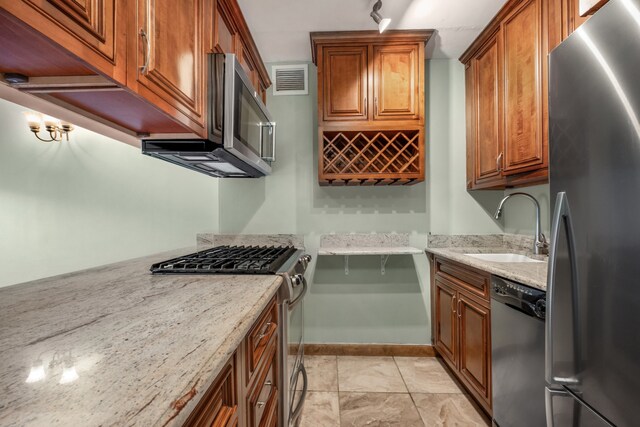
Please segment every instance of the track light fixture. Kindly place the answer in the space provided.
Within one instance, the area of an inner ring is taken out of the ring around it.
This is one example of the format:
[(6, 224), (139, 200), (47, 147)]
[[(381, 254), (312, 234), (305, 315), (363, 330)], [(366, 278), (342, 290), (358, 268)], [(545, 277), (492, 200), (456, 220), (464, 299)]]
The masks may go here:
[(391, 18), (384, 18), (380, 15), (379, 11), (382, 6), (382, 0), (378, 0), (374, 5), (372, 11), (370, 15), (378, 26), (379, 33), (383, 33), (391, 22)]

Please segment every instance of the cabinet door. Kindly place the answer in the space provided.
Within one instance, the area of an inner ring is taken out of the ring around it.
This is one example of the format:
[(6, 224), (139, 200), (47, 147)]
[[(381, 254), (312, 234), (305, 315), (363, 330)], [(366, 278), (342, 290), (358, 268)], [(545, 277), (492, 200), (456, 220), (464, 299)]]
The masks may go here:
[(457, 366), (457, 359), (456, 308), (456, 292), (442, 281), (436, 275), (435, 282), (435, 345), (441, 356), (449, 361), (452, 366)]
[(542, 0), (526, 0), (504, 20), (501, 27), (504, 61), (504, 119), (505, 123), (504, 148), (504, 173), (508, 175), (538, 168), (543, 164), (542, 106), (541, 101), (542, 90), (541, 85), (541, 59), (542, 55), (541, 20)]
[(372, 119), (415, 120), (420, 118), (420, 96), (422, 83), (419, 77), (420, 68), (419, 63), (419, 45), (373, 45), (374, 114)]
[(205, 90), (204, 61), (203, 0), (184, 0), (177, 3), (170, 0), (138, 0), (137, 33), (130, 36), (138, 38), (138, 55), (136, 79), (139, 85), (137, 92), (182, 122), (196, 133), (205, 136), (204, 127), (204, 96)]
[(103, 73), (120, 82), (126, 82), (126, 52), (124, 36), (125, 25), (124, 12), (124, 0), (14, 0), (3, 2), (2, 8), (42, 33), (47, 37), (70, 51)]
[(498, 33), (490, 39), (473, 60), (474, 79), (475, 85), (474, 95), (475, 119), (474, 123), (475, 129), (475, 183), (478, 184), (502, 180), (501, 168), (504, 154), (501, 127), (501, 120), (500, 85), (501, 79), (500, 72), (501, 56), (499, 50)]
[(184, 425), (190, 427), (222, 427), (226, 426), (237, 425), (238, 403), (238, 390), (236, 382), (236, 357), (235, 354), (225, 366), (212, 386), (205, 393), (196, 407), (190, 415)]
[(368, 120), (367, 96), (368, 80), (368, 49), (367, 45), (347, 47), (324, 47), (322, 51), (323, 76), (319, 76), (319, 81), (323, 82), (322, 91), (324, 111), (323, 116), (325, 121), (338, 120)]
[(461, 293), (458, 293), (457, 309), (459, 321), (459, 370), (461, 375), (472, 388), (485, 400), (489, 403), (491, 398), (490, 381), (491, 376), (490, 367), (490, 309)]
[(214, 28), (214, 45), (213, 50), (218, 53), (236, 53), (237, 34), (237, 30), (232, 18), (231, 17), (231, 13), (227, 5), (222, 1), (217, 1), (214, 16), (215, 23)]

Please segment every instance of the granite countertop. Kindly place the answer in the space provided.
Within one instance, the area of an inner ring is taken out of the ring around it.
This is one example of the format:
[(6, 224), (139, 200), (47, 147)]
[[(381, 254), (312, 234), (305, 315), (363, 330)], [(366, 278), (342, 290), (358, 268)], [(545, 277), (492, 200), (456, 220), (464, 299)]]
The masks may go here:
[[(0, 387), (3, 391), (0, 401), (0, 426), (45, 425), (50, 426), (173, 425), (182, 424), (280, 286), (282, 278), (272, 275), (150, 275), (149, 268), (152, 263), (193, 252), (195, 247), (114, 264), (0, 289)], [(44, 376), (37, 366), (44, 366)], [(39, 381), (27, 382), (28, 377)]]
[[(528, 248), (532, 247), (532, 239), (524, 238), (517, 238), (507, 235), (489, 235), (485, 236), (448, 236), (441, 238), (443, 236), (429, 236), (429, 246), (425, 251), (490, 273), (507, 279), (543, 290), (547, 288), (547, 277), (548, 257), (532, 255)], [(496, 262), (483, 260), (465, 255), (467, 253), (516, 253), (524, 255), (543, 261), (534, 263), (520, 262)]]
[(395, 255), (418, 254), (422, 253), (421, 249), (410, 246), (410, 236), (406, 233), (352, 233), (348, 234), (330, 234), (321, 236), (320, 247), (317, 255)]

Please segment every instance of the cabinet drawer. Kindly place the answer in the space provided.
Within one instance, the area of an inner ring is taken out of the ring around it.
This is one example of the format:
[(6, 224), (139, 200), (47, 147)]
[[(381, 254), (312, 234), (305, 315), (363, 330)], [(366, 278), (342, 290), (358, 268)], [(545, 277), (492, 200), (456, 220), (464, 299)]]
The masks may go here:
[(253, 386), (248, 398), (249, 418), (249, 426), (256, 427), (269, 426), (275, 413), (277, 416), (278, 396), (277, 381), (276, 377), (277, 369), (277, 360), (276, 343), (275, 341), (269, 346), (268, 355), (268, 363), (259, 371), (261, 372)]
[(247, 337), (247, 352), (248, 368), (247, 383), (251, 380), (256, 370), (260, 365), (269, 343), (277, 330), (278, 324), (278, 316), (276, 300), (275, 297), (269, 304), (261, 316), (251, 329)]
[(435, 263), (435, 272), (437, 276), (443, 277), (464, 290), (481, 297), (488, 302), (489, 298), (489, 293), (490, 275), (452, 261), (436, 258)]
[(184, 426), (232, 426), (237, 424), (237, 416), (238, 404), (236, 382), (236, 354), (227, 363), (214, 383), (202, 398), (195, 409), (186, 422)]

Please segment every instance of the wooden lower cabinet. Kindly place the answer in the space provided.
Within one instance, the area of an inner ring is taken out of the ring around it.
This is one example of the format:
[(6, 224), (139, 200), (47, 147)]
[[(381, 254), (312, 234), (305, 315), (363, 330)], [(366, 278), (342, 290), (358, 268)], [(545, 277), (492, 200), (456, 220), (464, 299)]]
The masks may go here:
[[(270, 427), (278, 425), (279, 413), (278, 354), (279, 344), (277, 308), (275, 297), (260, 316), (234, 354), (225, 365), (213, 384), (204, 394), (184, 425), (198, 427)], [(260, 341), (258, 346), (256, 340)]]
[[(491, 415), (492, 411), (491, 386), (491, 348), (490, 301), (488, 296), (489, 274), (435, 257), (432, 263), (432, 308), (433, 338), (435, 349), (455, 375), (486, 412)], [(469, 283), (463, 280), (470, 278), (476, 279), (480, 277), (487, 279), (480, 282)], [(477, 287), (477, 283), (483, 283), (484, 290)]]

